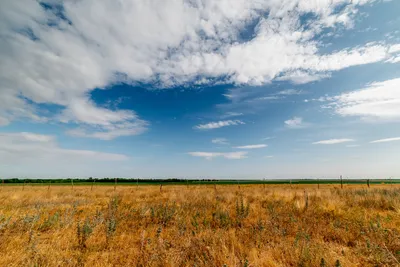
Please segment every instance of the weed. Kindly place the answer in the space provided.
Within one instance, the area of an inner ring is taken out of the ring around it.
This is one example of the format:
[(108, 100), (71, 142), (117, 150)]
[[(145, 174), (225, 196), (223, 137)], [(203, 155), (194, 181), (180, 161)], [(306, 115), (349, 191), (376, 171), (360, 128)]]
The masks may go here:
[(108, 207), (108, 213), (105, 222), (106, 245), (108, 247), (112, 238), (115, 234), (117, 226), (117, 211), (120, 200), (118, 197), (114, 196), (110, 200)]
[(242, 225), (243, 220), (248, 217), (249, 213), (250, 206), (249, 202), (246, 206), (243, 200), (243, 199), (242, 195), (236, 202), (236, 222), (239, 227), (243, 226)]
[(160, 224), (165, 227), (174, 217), (176, 213), (177, 207), (175, 203), (171, 204), (165, 203), (167, 204), (163, 204), (155, 206), (156, 207), (151, 207), (151, 215), (152, 221), (157, 222), (155, 223)]
[(79, 221), (77, 224), (77, 233), (78, 245), (81, 250), (86, 249), (86, 242), (88, 238), (89, 238), (93, 231), (93, 229), (88, 218), (87, 217), (82, 226)]

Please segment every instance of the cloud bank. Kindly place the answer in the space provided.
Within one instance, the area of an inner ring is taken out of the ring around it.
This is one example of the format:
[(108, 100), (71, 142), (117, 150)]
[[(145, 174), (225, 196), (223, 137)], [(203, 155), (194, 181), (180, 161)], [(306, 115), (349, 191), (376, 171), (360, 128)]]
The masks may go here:
[[(0, 12), (0, 125), (6, 125), (15, 120), (24, 120), (43, 122), (51, 120), (68, 124), (70, 135), (108, 140), (118, 137), (143, 133), (150, 125), (132, 110), (111, 109), (98, 106), (90, 97), (90, 92), (96, 88), (105, 89), (117, 83), (150, 83), (157, 87), (172, 87), (180, 85), (197, 84), (232, 83), (238, 85), (261, 85), (276, 80), (286, 80), (296, 83), (305, 83), (328, 77), (331, 72), (354, 66), (382, 61), (395, 62), (398, 55), (398, 45), (389, 45), (382, 43), (369, 43), (328, 53), (320, 52), (320, 44), (314, 37), (324, 35), (324, 29), (351, 28), (359, 6), (375, 2), (371, 0), (311, 1), (288, 0), (282, 1), (250, 1), (246, 0), (228, 1), (187, 1), (183, 0), (147, 1), (114, 1), (110, 0), (58, 1), (4, 0)], [(365, 115), (357, 107), (345, 107), (341, 109), (342, 114), (354, 114)], [(47, 104), (56, 107), (60, 110), (57, 114), (45, 115), (41, 111)]]

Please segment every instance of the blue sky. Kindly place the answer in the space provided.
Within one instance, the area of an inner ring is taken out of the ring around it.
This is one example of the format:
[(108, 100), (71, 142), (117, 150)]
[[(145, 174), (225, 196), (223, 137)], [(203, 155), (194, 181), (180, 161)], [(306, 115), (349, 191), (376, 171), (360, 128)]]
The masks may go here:
[(383, 178), (400, 176), (398, 167), (400, 143), (400, 1), (356, 0), (215, 1), (211, 0), (143, 1), (59, 1), (6, 0), (0, 12), (0, 172), (3, 177), (129, 177), (236, 178), (271, 178), (376, 177)]

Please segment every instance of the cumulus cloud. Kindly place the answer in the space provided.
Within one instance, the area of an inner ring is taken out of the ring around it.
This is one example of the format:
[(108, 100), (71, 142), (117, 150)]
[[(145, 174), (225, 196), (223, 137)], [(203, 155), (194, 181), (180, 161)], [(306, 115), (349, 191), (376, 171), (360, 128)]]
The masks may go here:
[(311, 143), (314, 144), (330, 145), (343, 143), (356, 141), (352, 139), (348, 139), (344, 138), (342, 139), (333, 139), (323, 140)]
[(303, 121), (303, 118), (299, 117), (292, 117), (294, 118), (284, 121), (285, 126), (288, 128), (293, 129), (297, 129), (306, 127), (306, 125)]
[(208, 160), (210, 160), (216, 157), (222, 157), (228, 159), (242, 159), (247, 157), (247, 152), (241, 151), (239, 152), (228, 152), (224, 153), (216, 152), (189, 152), (188, 154), (195, 157), (202, 157)]
[(400, 61), (400, 55), (396, 56), (390, 58), (385, 62), (394, 63), (399, 63)]
[(253, 149), (264, 148), (268, 146), (265, 144), (254, 144), (256, 145), (252, 145), (238, 146), (234, 148), (243, 149)]
[(214, 144), (227, 145), (229, 144), (229, 143), (227, 139), (225, 138), (215, 138), (214, 140), (213, 138), (211, 142)]
[(206, 130), (215, 129), (228, 126), (236, 125), (245, 124), (243, 121), (239, 120), (226, 120), (224, 121), (212, 122), (205, 124), (201, 124), (193, 127), (196, 129), (202, 130)]
[[(60, 120), (70, 124), (82, 124), (93, 129), (74, 130), (75, 135), (106, 139), (140, 133), (149, 125), (131, 111), (104, 109), (91, 101), (90, 92), (96, 88), (105, 89), (116, 83), (151, 83), (159, 87), (170, 87), (191, 83), (198, 84), (227, 83), (259, 85), (276, 80), (288, 80), (299, 84), (324, 78), (331, 72), (352, 66), (382, 61), (397, 51), (396, 45), (389, 46), (381, 43), (375, 43), (352, 47), (326, 54), (320, 53), (318, 42), (312, 41), (314, 37), (324, 33), (324, 29), (340, 26), (347, 28), (352, 26), (358, 7), (374, 0), (308, 1), (288, 0), (282, 1), (188, 1), (184, 0), (148, 1), (121, 1), (117, 3), (111, 0), (59, 1), (4, 0), (0, 12), (0, 29), (2, 36), (0, 44), (0, 125), (5, 125), (14, 120), (20, 118), (36, 121)], [(40, 110), (40, 104), (50, 104), (61, 108), (61, 113), (56, 116), (42, 116)], [(243, 40), (241, 33), (255, 22), (256, 26), (250, 29), (252, 38)], [(306, 14), (311, 14), (310, 21), (300, 22)]]
[(357, 116), (369, 121), (381, 121), (400, 120), (400, 78), (379, 82), (375, 82), (368, 85), (364, 88), (332, 97), (323, 97), (317, 101), (328, 102), (326, 107), (331, 108), (338, 114), (342, 116)]
[(400, 141), (400, 137), (395, 137), (393, 138), (389, 138), (376, 140), (369, 142), (372, 143), (380, 143), (387, 142)]

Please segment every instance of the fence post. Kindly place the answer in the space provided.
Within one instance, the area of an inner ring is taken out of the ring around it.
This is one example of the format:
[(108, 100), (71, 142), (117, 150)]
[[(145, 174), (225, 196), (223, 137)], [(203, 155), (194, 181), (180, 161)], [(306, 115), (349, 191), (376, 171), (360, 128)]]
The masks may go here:
[(369, 189), (370, 187), (370, 179), (367, 179), (367, 185)]
[(343, 184), (342, 175), (340, 175), (340, 176), (341, 189), (343, 189)]
[(116, 191), (117, 179), (118, 178), (115, 178), (114, 191)]
[(72, 190), (73, 192), (74, 190), (74, 186), (73, 179), (71, 177)]
[(160, 184), (160, 194), (162, 191), (162, 184)]

